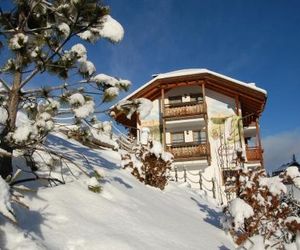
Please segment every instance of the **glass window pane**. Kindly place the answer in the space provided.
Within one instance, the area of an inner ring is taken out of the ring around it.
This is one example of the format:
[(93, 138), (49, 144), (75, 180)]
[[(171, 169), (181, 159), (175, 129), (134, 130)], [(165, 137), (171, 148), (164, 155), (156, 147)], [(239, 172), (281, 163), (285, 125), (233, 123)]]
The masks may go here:
[(193, 141), (196, 142), (205, 143), (206, 141), (206, 132), (204, 131), (193, 131)]
[(194, 131), (193, 134), (193, 141), (195, 142), (199, 142), (201, 137), (200, 135), (200, 131)]
[(184, 142), (184, 134), (183, 132), (180, 132), (176, 133), (172, 133), (171, 135), (172, 143), (177, 143)]

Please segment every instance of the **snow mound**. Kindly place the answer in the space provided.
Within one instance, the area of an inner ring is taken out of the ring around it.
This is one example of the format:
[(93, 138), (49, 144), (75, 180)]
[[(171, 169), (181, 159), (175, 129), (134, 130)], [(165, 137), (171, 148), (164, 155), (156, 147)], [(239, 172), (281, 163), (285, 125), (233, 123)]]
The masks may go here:
[(12, 210), (12, 209), (10, 201), (10, 196), (9, 187), (7, 183), (0, 177), (0, 213), (2, 214), (13, 221), (15, 221), (15, 219), (11, 212)]
[(232, 215), (234, 218), (235, 230), (237, 230), (240, 226), (244, 224), (244, 220), (254, 215), (254, 211), (253, 211), (252, 207), (243, 200), (239, 198), (235, 198), (230, 204), (229, 207), (229, 211)]

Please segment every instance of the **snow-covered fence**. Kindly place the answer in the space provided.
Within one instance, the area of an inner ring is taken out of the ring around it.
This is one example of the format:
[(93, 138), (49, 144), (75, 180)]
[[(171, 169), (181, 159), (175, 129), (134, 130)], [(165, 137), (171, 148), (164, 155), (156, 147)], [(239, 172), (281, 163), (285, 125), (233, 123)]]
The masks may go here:
[(117, 138), (117, 143), (119, 144), (119, 148), (127, 151), (130, 153), (134, 152), (133, 151), (133, 148), (137, 145), (136, 142), (136, 140), (127, 136), (123, 134), (120, 134)]
[(136, 145), (137, 147), (137, 142), (136, 138), (131, 137), (127, 135), (124, 133), (112, 123), (112, 129), (114, 130), (113, 137), (116, 138), (116, 142), (118, 143), (119, 147), (119, 149), (122, 149), (128, 151), (129, 153), (133, 153), (133, 150)]
[[(186, 170), (186, 168), (183, 168), (183, 174), (184, 175), (180, 176), (179, 175), (177, 168), (174, 169), (175, 173), (175, 181), (178, 182), (188, 182), (194, 184), (198, 184), (200, 189), (201, 190), (209, 192), (211, 192), (214, 199), (216, 199), (216, 182), (215, 178), (211, 178), (211, 180), (208, 179), (204, 177), (203, 173), (200, 171), (197, 173), (193, 173)], [(190, 177), (194, 177), (193, 179), (196, 177), (198, 177), (198, 181), (195, 181), (190, 178)]]

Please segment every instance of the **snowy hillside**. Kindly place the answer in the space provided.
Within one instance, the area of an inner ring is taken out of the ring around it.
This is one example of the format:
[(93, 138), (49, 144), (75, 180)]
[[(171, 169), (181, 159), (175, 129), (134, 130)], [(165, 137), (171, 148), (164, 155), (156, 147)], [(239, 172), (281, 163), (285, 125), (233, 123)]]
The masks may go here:
[(26, 197), (26, 203), (30, 206), (30, 210), (17, 208), (17, 213), (20, 230), (0, 218), (0, 249), (7, 249), (141, 249), (235, 249), (230, 237), (224, 233), (220, 226), (220, 211), (211, 204), (202, 199), (200, 195), (184, 186), (180, 186), (171, 182), (164, 191), (140, 184), (127, 170), (120, 169), (120, 156), (117, 152), (108, 150), (92, 150), (84, 147), (72, 140), (67, 140), (61, 135), (56, 135), (49, 136), (54, 147), (62, 147), (61, 151), (86, 166), (97, 169), (104, 177), (102, 184), (103, 190), (100, 194), (89, 191), (87, 187), (87, 179), (83, 174), (79, 178), (66, 184), (51, 188), (42, 188), (34, 195)]

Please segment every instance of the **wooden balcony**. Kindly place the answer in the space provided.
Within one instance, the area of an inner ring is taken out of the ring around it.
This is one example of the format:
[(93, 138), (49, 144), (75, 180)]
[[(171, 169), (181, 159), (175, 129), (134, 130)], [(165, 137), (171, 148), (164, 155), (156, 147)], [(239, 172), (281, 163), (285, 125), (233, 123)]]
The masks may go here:
[(192, 142), (188, 143), (177, 143), (172, 145), (168, 145), (166, 150), (173, 154), (175, 161), (186, 160), (190, 160), (207, 159), (207, 161), (210, 157), (210, 153), (209, 144), (202, 144), (198, 142)]
[(254, 162), (259, 161), (260, 163), (263, 159), (263, 152), (262, 148), (258, 147), (246, 147), (246, 153), (247, 161), (250, 162)]
[(256, 126), (256, 122), (257, 116), (253, 115), (246, 115), (246, 116), (242, 118), (244, 128), (245, 127), (247, 127)]
[(204, 102), (184, 102), (182, 103), (165, 105), (164, 113), (164, 117), (167, 118), (183, 117), (187, 117), (191, 116), (200, 115), (206, 113), (206, 106)]

